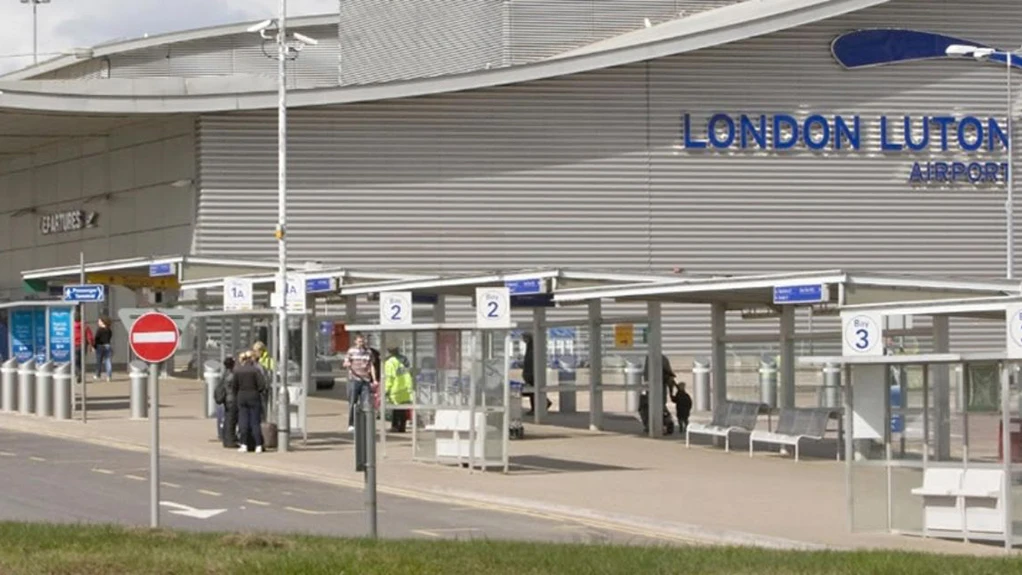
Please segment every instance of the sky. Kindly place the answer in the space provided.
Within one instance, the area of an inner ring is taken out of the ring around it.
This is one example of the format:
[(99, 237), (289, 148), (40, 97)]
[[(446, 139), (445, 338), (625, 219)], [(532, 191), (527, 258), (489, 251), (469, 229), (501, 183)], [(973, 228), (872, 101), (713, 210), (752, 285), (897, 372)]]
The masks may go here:
[[(40, 61), (56, 56), (61, 52), (76, 47), (86, 47), (115, 40), (216, 25), (275, 17), (279, 9), (279, 0), (51, 0), (50, 4), (39, 4), (38, 9), (38, 47)], [(7, 23), (7, 41), (0, 53), (0, 73), (15, 70), (32, 64), (32, 6), (17, 0), (0, 0), (0, 19)], [(288, 0), (288, 16), (296, 16), (337, 12), (339, 0)]]

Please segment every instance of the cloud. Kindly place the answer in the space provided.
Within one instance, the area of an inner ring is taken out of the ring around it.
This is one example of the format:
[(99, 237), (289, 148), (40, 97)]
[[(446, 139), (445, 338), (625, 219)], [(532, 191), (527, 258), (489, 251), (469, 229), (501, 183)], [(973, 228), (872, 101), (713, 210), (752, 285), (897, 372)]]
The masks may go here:
[[(38, 7), (38, 37), (40, 61), (53, 57), (72, 47), (91, 46), (116, 40), (231, 23), (272, 17), (277, 15), (279, 0), (53, 0)], [(9, 34), (4, 52), (0, 52), (0, 73), (32, 65), (32, 7), (8, 0), (0, 5), (0, 17), (9, 27)], [(295, 16), (336, 12), (339, 0), (288, 0), (288, 16)]]

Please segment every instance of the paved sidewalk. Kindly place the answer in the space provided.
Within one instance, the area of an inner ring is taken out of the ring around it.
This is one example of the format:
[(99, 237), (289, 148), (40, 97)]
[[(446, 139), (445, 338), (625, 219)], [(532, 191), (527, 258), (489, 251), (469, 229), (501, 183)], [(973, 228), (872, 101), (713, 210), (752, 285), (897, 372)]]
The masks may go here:
[[(568, 425), (527, 425), (527, 439), (511, 442), (512, 473), (472, 472), (461, 468), (411, 462), (410, 436), (390, 435), (379, 468), (380, 491), (426, 499), (460, 499), (476, 506), (579, 518), (639, 534), (657, 533), (672, 540), (788, 547), (884, 548), (971, 554), (1002, 554), (998, 547), (883, 535), (849, 534), (846, 517), (843, 463), (823, 459), (798, 462), (766, 453), (751, 459), (745, 453), (698, 447), (687, 449), (679, 438), (656, 440), (618, 433), (587, 431), (585, 413), (573, 416), (559, 416)], [(355, 472), (352, 436), (347, 431), (347, 406), (336, 391), (308, 399), (309, 441), (304, 446), (298, 434), (291, 453), (244, 454), (222, 448), (215, 440), (215, 421), (200, 417), (200, 383), (186, 380), (161, 381), (161, 446), (164, 453), (185, 458), (346, 485), (362, 485), (362, 474)], [(0, 428), (67, 437), (133, 449), (148, 448), (149, 423), (129, 420), (127, 382), (89, 384), (89, 420), (87, 424), (0, 413)], [(610, 417), (608, 427), (639, 432), (638, 423), (626, 417)]]

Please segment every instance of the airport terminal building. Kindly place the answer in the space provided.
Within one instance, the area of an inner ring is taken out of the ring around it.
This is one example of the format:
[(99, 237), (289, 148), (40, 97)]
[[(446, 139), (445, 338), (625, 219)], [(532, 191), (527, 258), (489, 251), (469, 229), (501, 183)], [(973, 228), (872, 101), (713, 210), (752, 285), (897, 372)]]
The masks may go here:
[[(441, 274), (546, 267), (660, 274), (741, 274), (841, 268), (979, 278), (1004, 278), (1008, 122), (1004, 64), (943, 57), (949, 43), (1006, 48), (1021, 44), (1022, 17), (1009, 0), (419, 0), (415, 2), (346, 0), (338, 14), (291, 19), (290, 28), (319, 40), (289, 63), (288, 233), (290, 257), (354, 269)], [(171, 254), (250, 260), (276, 258), (277, 150), (275, 46), (238, 24), (98, 45), (0, 77), (0, 297), (22, 298), (22, 270), (76, 264), (83, 248), (89, 261)], [(664, 347), (677, 353), (702, 353), (710, 321), (706, 309), (664, 308)], [(954, 342), (980, 342), (985, 334), (958, 325)]]

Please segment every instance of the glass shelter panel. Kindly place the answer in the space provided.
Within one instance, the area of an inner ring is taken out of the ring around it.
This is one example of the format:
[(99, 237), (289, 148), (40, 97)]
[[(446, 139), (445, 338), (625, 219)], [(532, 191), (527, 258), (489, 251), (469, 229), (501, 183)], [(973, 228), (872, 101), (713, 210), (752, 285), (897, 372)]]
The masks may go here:
[(892, 438), (890, 422), (890, 375), (886, 366), (876, 365), (856, 365), (844, 370), (847, 376), (850, 372), (852, 385), (851, 394), (854, 408), (848, 431), (851, 437), (852, 454), (849, 460), (852, 489), (852, 530), (858, 532), (886, 532), (891, 529), (890, 500), (892, 478), (887, 464)]

